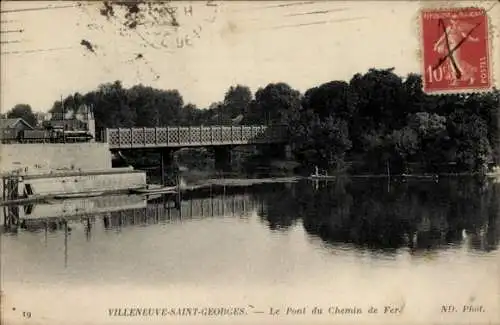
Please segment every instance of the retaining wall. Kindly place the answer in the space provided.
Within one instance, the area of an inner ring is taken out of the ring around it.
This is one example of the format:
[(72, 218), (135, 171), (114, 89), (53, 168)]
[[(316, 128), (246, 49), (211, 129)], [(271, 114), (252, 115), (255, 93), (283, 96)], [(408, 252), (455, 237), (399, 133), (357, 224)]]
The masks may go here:
[(0, 173), (10, 172), (16, 170), (23, 170), (26, 174), (46, 172), (50, 170), (68, 170), (72, 169), (91, 170), (102, 170), (112, 168), (111, 163), (111, 154), (107, 143), (38, 143), (34, 144), (4, 144), (0, 145)]
[(29, 183), (33, 194), (39, 196), (63, 194), (82, 193), (97, 191), (111, 192), (131, 189), (134, 188), (141, 188), (146, 186), (146, 173), (141, 171), (123, 171), (125, 172), (106, 173), (87, 175), (61, 176), (52, 176), (48, 175), (43, 177), (33, 177), (25, 176), (22, 184), (20, 184), (19, 193), (22, 196)]

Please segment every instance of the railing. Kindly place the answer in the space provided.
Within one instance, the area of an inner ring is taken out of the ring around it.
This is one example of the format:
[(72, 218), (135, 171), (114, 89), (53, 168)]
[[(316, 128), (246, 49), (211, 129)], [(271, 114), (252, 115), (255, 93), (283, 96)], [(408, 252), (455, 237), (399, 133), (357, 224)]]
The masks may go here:
[(110, 149), (127, 148), (162, 147), (179, 147), (194, 146), (217, 145), (235, 145), (283, 142), (286, 138), (286, 127), (282, 126), (201, 126), (197, 127), (174, 127), (152, 128), (128, 128), (106, 129), (103, 140), (109, 144)]

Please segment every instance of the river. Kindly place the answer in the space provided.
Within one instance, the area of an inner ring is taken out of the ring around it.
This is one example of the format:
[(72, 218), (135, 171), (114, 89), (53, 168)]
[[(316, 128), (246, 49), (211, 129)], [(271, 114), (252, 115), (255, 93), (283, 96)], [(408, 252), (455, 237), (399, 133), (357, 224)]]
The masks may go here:
[[(305, 324), (430, 324), (499, 324), (500, 300), (500, 184), (484, 184), (472, 179), (456, 178), (427, 181), (355, 179), (340, 179), (334, 182), (301, 181), (289, 184), (267, 184), (182, 198), (180, 210), (170, 207), (162, 199), (148, 202), (138, 197), (86, 203), (56, 202), (50, 207), (21, 208), (18, 213), (31, 216), (17, 227), (4, 228), (1, 237), (2, 314), (8, 324), (244, 324), (248, 323)], [(70, 217), (68, 222), (36, 218), (53, 217), (58, 214)]]

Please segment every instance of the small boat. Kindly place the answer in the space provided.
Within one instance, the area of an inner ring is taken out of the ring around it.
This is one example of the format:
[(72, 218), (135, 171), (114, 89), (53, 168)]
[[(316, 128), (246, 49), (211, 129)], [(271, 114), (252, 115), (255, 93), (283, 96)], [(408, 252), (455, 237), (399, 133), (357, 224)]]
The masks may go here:
[[(418, 175), (406, 174), (402, 174), (401, 177), (403, 178), (414, 179), (425, 180), (429, 180), (438, 181), (439, 179), (439, 175), (435, 174), (436, 175)], [(396, 178), (399, 175), (395, 175)]]
[(165, 186), (167, 187), (161, 186), (147, 186), (146, 188), (132, 189), (130, 191), (131, 193), (136, 194), (162, 194), (177, 193), (179, 187), (175, 186)]
[(310, 175), (308, 178), (308, 179), (317, 180), (332, 180), (337, 178), (334, 176), (330, 176), (326, 174), (325, 175), (321, 175), (317, 166), (315, 166), (315, 173)]
[(100, 191), (102, 192), (97, 192), (77, 193), (73, 193), (59, 194), (52, 196), (56, 199), (60, 199), (79, 198), (83, 198), (100, 196), (104, 194), (104, 192)]
[(499, 183), (500, 181), (500, 168), (496, 168), (491, 172), (486, 173), (486, 177), (490, 179), (495, 183)]
[(336, 176), (322, 175), (314, 175), (314, 174), (310, 176), (307, 178), (314, 180), (332, 180), (336, 179)]

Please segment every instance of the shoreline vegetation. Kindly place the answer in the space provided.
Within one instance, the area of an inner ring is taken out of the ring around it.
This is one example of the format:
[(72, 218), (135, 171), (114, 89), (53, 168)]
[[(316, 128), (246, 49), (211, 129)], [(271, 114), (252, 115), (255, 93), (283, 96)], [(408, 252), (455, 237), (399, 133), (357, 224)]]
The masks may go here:
[[(253, 93), (248, 86), (240, 85), (230, 86), (222, 100), (202, 109), (185, 102), (179, 91), (158, 89), (140, 84), (125, 89), (120, 81), (98, 85), (97, 89), (84, 94), (76, 93), (54, 103), (48, 111), (54, 116), (75, 116), (82, 105), (93, 108), (97, 133), (104, 128), (133, 127), (223, 125), (287, 125), (289, 145), (292, 159), (284, 160), (273, 146), (241, 146), (232, 148), (231, 170), (240, 174), (258, 174), (263, 165), (282, 176), (291, 174), (312, 175), (317, 167), (321, 174), (333, 175), (347, 173), (352, 175), (441, 174), (482, 174), (495, 173), (494, 166), (500, 166), (500, 91), (496, 89), (487, 93), (436, 95), (427, 95), (422, 90), (422, 76), (412, 73), (402, 78), (390, 69), (370, 69), (364, 73), (357, 73), (349, 81), (333, 80), (311, 88), (302, 93), (283, 82), (271, 83)], [(214, 171), (214, 155), (210, 148), (181, 149), (175, 153), (175, 165), (183, 165), (189, 170)], [(126, 152), (126, 160), (117, 163), (143, 169), (159, 163), (159, 153), (142, 151)], [(5, 115), (10, 118), (21, 117), (36, 124), (37, 115), (28, 104), (18, 104)]]

